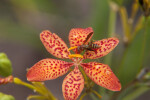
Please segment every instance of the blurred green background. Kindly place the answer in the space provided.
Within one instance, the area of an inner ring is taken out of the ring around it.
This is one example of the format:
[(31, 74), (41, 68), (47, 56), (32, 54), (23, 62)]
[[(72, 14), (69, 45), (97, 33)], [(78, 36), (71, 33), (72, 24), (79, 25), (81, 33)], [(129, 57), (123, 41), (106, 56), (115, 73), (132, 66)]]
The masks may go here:
[[(0, 0), (0, 52), (5, 52), (10, 60), (11, 60), (13, 68), (13, 75), (20, 78), (26, 82), (26, 69), (31, 67), (35, 63), (44, 58), (55, 58), (50, 54), (48, 53), (42, 44), (39, 37), (40, 32), (44, 30), (49, 30), (57, 34), (65, 41), (68, 46), (69, 46), (68, 36), (69, 32), (72, 28), (83, 28), (92, 27), (94, 31), (93, 39), (98, 40), (109, 37), (109, 19), (110, 15), (109, 0)], [(116, 35), (120, 40), (120, 43), (116, 49), (113, 54), (114, 59), (111, 61), (113, 62), (110, 67), (114, 70), (114, 72), (121, 81), (123, 85), (134, 79), (137, 74), (141, 69), (139, 63), (141, 59), (140, 53), (142, 46), (142, 41), (143, 34), (138, 34), (136, 38), (130, 47), (126, 57), (124, 57), (125, 61), (122, 65), (119, 65), (123, 56), (124, 49), (123, 42), (123, 29), (120, 16), (117, 12), (115, 23), (113, 24)], [(31, 94), (35, 94), (33, 92), (25, 87), (21, 86), (17, 86), (13, 84), (9, 84), (4, 86), (0, 86), (0, 92), (1, 92), (13, 95), (17, 100), (26, 100), (26, 97)], [(59, 100), (63, 100), (63, 94), (62, 96), (61, 86), (65, 75), (55, 80), (45, 82), (46, 85)], [(125, 6), (127, 8), (127, 12), (131, 13), (132, 4), (134, 0), (113, 0), (121, 6)], [(147, 56), (144, 59), (144, 66), (149, 67), (149, 62), (150, 54), (148, 46), (148, 42), (146, 45), (146, 53), (143, 53)], [(149, 100), (150, 96), (149, 95), (150, 92), (145, 92), (145, 94), (135, 99), (138, 100)], [(138, 20), (139, 15), (142, 15), (140, 9), (135, 19)], [(104, 58), (95, 60), (99, 62), (104, 62)], [(87, 97), (83, 100), (90, 100), (92, 99)], [(147, 35), (147, 40), (150, 41), (149, 35)], [(136, 23), (133, 24), (136, 25)]]

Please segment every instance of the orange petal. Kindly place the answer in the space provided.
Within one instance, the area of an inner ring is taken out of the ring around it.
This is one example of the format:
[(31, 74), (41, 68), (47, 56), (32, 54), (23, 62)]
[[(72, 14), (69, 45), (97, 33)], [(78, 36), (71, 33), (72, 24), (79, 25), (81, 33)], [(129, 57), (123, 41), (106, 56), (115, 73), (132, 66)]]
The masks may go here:
[(49, 53), (50, 53), (54, 56), (60, 58), (68, 58), (68, 55), (70, 55), (70, 53), (67, 46), (63, 40), (54, 33), (53, 34), (49, 31), (45, 30), (47, 31), (43, 31), (40, 35), (40, 38), (43, 44)]
[(58, 77), (63, 75), (68, 72), (68, 71), (70, 67), (71, 66), (74, 64), (67, 62), (59, 60), (51, 59), (44, 59), (38, 62), (28, 70), (27, 75), (27, 80), (30, 81), (43, 81), (47, 80), (56, 79)]
[(68, 74), (65, 78), (62, 85), (63, 97), (64, 95), (65, 100), (76, 100), (78, 96), (79, 96), (82, 91), (84, 87), (84, 79), (81, 73), (78, 68), (79, 67), (75, 67), (75, 69)]
[[(76, 28), (72, 29), (71, 30), (69, 33), (70, 48), (71, 47), (78, 46), (83, 44), (88, 35), (89, 34), (94, 31), (93, 30), (91, 27), (89, 27), (85, 29), (80, 28)], [(90, 39), (91, 39), (93, 35), (91, 36), (90, 37), (87, 42), (88, 43)]]
[(121, 87), (120, 81), (118, 79), (112, 71), (109, 66), (101, 63), (93, 62), (89, 62), (91, 63), (82, 63), (81, 65), (83, 68), (85, 72), (91, 80), (92, 80), (97, 84), (110, 90), (115, 91), (120, 91)]
[(84, 55), (84, 59), (96, 59), (102, 57), (106, 55), (110, 52), (118, 45), (119, 41), (117, 38), (107, 38), (109, 39), (105, 39), (94, 42), (93, 44), (96, 44), (100, 46), (100, 48), (96, 49), (93, 51), (86, 51)]

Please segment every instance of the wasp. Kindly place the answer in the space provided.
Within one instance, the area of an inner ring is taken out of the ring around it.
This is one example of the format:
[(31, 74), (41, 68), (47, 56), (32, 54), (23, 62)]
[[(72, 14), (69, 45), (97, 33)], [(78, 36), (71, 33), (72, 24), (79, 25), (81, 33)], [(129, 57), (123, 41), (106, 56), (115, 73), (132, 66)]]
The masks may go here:
[[(85, 50), (88, 51), (93, 51), (99, 48), (101, 47), (97, 44), (94, 44), (93, 41), (87, 42), (89, 41), (87, 40), (89, 40), (93, 33), (92, 31), (86, 38), (83, 44), (79, 46), (77, 46), (77, 52), (79, 53)], [(88, 42), (88, 45), (87, 43)]]
[(76, 49), (76, 53), (78, 54), (73, 54), (69, 55), (69, 58), (78, 57), (79, 58), (83, 58), (83, 56), (78, 53), (80, 53), (85, 50), (88, 51), (94, 51), (99, 48), (100, 48), (100, 46), (96, 44), (93, 43), (93, 41), (88, 42), (93, 33), (92, 31), (90, 34), (89, 33), (85, 40), (83, 44), (79, 46), (75, 46), (68, 49), (69, 51), (73, 49)]
[(77, 52), (80, 52), (85, 50), (89, 51), (93, 51), (99, 48), (100, 48), (100, 46), (96, 44), (93, 43), (93, 41), (91, 41), (86, 45), (84, 44), (77, 47)]

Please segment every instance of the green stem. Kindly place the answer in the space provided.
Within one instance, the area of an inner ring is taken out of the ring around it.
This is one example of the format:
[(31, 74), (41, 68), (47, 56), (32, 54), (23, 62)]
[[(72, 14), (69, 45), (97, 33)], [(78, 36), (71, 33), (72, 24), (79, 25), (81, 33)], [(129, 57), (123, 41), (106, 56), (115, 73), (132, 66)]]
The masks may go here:
[(28, 83), (24, 82), (18, 78), (14, 78), (14, 83), (16, 84), (25, 86), (31, 89), (36, 91), (37, 92), (41, 94), (44, 94), (34, 86)]
[[(115, 5), (115, 3), (110, 1), (110, 9), (109, 18), (108, 31), (108, 37), (112, 37), (115, 31), (115, 27), (116, 25), (115, 26), (116, 22), (116, 14), (118, 9), (116, 8), (118, 8), (116, 3)], [(109, 53), (105, 58), (104, 62), (109, 65), (111, 66), (111, 63), (112, 53)]]
[(53, 95), (50, 90), (49, 92), (48, 90), (48, 98), (51, 100), (57, 100)]
[(83, 98), (87, 95), (86, 91), (84, 94), (82, 94), (79, 100), (83, 100)]
[(79, 69), (81, 72), (84, 78), (85, 82), (88, 82), (88, 79), (84, 71), (80, 66)]
[(48, 99), (46, 97), (37, 95), (31, 95), (27, 97), (27, 100), (37, 99), (40, 100), (38, 99), (43, 100)]
[[(47, 92), (43, 92), (46, 90), (44, 88), (44, 91), (41, 89), (31, 84), (24, 82), (18, 78), (15, 77), (13, 82), (16, 84), (21, 85), (22, 85), (31, 89), (37, 92), (42, 95), (51, 100), (57, 100), (50, 91), (47, 90)], [(42, 84), (41, 82), (40, 84)], [(48, 95), (47, 96), (47, 94), (48, 94)]]
[(96, 91), (95, 90), (91, 90), (91, 92), (92, 92), (97, 96), (98, 96), (100, 100), (102, 96)]
[(99, 100), (96, 95), (92, 94), (90, 94), (90, 96), (92, 99), (93, 100)]
[(56, 99), (51, 92), (51, 91), (48, 90), (44, 84), (45, 83), (39, 82), (32, 82), (32, 83), (35, 87), (39, 89), (44, 93), (45, 97), (47, 97), (47, 99), (56, 100)]

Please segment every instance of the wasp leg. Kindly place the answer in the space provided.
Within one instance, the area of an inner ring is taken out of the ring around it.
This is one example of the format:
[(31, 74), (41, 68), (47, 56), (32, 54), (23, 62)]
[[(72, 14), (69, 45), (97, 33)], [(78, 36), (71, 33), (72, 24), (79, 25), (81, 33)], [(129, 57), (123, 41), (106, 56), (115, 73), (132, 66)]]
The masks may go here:
[(99, 40), (91, 40), (92, 43), (97, 41)]
[(88, 48), (87, 47), (86, 52), (89, 51), (96, 51), (92, 48)]
[(75, 58), (73, 57), (79, 58), (83, 58), (83, 56), (79, 54), (72, 54), (68, 56), (70, 57), (68, 58)]
[(77, 48), (79, 46), (73, 46), (75, 47), (71, 47), (68, 49), (69, 51)]

